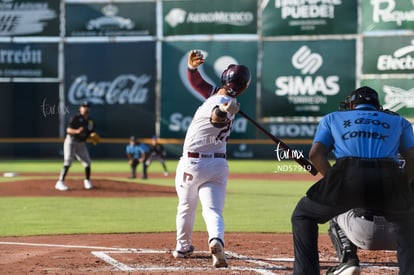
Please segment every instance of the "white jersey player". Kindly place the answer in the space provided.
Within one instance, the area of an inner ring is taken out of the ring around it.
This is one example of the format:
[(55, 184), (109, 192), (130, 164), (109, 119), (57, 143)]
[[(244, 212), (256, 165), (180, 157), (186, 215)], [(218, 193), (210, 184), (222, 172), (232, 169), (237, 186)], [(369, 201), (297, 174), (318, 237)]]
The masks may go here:
[(224, 251), (224, 220), (222, 215), (225, 201), (228, 172), (228, 166), (226, 158), (226, 147), (227, 141), (235, 115), (239, 110), (239, 104), (236, 99), (248, 86), (250, 82), (250, 73), (247, 67), (242, 65), (231, 65), (222, 73), (222, 87), (214, 87), (203, 80), (197, 70), (197, 66), (205, 62), (200, 51), (191, 51), (189, 55), (189, 81), (198, 92), (208, 99), (198, 108), (188, 129), (183, 148), (183, 154), (177, 166), (175, 183), (179, 201), (178, 203), (176, 220), (177, 236), (176, 248), (172, 255), (177, 258), (182, 258), (190, 256), (194, 250), (192, 243), (192, 236), (194, 221), (199, 199), (202, 207), (202, 214), (207, 228), (209, 248), (212, 255), (214, 267), (228, 267)]

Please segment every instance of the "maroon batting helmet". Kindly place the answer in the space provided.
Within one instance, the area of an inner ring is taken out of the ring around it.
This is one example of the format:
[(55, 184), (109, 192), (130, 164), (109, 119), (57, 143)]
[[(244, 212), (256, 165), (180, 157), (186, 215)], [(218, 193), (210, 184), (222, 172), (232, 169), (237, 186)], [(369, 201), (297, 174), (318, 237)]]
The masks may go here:
[(232, 97), (236, 97), (246, 90), (246, 89), (250, 83), (251, 77), (250, 71), (245, 65), (240, 65), (230, 64), (226, 70), (222, 73), (221, 78), (222, 85), (227, 89), (228, 94)]

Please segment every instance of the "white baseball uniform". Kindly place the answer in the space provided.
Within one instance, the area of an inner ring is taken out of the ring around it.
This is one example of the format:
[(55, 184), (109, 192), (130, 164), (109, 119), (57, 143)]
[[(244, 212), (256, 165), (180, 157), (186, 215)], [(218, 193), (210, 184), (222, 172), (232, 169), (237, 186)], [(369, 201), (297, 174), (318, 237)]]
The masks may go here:
[(188, 129), (183, 148), (183, 154), (179, 161), (176, 171), (175, 185), (179, 201), (178, 204), (176, 220), (177, 238), (176, 251), (187, 251), (192, 243), (192, 234), (198, 202), (200, 200), (202, 208), (202, 213), (210, 240), (214, 238), (220, 238), (224, 243), (224, 222), (222, 214), (224, 207), (228, 173), (228, 165), (225, 157), (227, 140), (230, 133), (234, 116), (227, 112), (227, 117), (229, 121), (227, 125), (221, 128), (215, 127), (211, 122), (211, 115), (214, 108), (219, 105), (233, 100), (228, 96), (216, 94), (210, 97), (198, 108)]

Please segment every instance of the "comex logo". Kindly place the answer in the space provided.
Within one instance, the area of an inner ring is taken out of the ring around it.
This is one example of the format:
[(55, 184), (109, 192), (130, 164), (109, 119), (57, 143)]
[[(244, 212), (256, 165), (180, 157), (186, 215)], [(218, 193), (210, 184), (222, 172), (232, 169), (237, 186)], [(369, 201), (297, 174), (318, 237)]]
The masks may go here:
[(377, 62), (377, 69), (381, 71), (388, 70), (414, 70), (414, 58), (408, 53), (414, 52), (414, 39), (410, 45), (401, 48), (396, 50), (392, 55), (379, 55)]
[(323, 62), (321, 55), (320, 55), (316, 53), (311, 53), (310, 48), (305, 45), (304, 45), (293, 55), (292, 60), (292, 64), (295, 68), (300, 69), (302, 74), (313, 74), (322, 66)]
[(165, 20), (171, 27), (175, 27), (180, 24), (183, 24), (185, 21), (187, 12), (185, 10), (177, 8), (173, 8), (175, 9), (170, 10), (170, 12), (166, 15)]
[(413, 88), (409, 90), (405, 90), (397, 87), (393, 87), (388, 85), (384, 85), (383, 88), (385, 95), (383, 108), (386, 109), (396, 112), (402, 108), (404, 107), (413, 108), (414, 108), (414, 88)]

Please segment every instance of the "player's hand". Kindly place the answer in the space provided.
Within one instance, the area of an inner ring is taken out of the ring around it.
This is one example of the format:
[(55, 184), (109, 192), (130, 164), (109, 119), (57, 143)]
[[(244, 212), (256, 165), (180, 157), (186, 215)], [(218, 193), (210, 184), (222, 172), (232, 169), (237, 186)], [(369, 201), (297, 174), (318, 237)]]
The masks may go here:
[(200, 50), (191, 50), (188, 55), (188, 68), (192, 70), (196, 69), (199, 66), (205, 62), (204, 56)]
[(240, 108), (240, 103), (238, 103), (236, 98), (232, 98), (229, 102), (224, 103), (220, 105), (219, 106), (220, 111), (225, 112), (227, 112), (233, 115), (234, 115), (239, 112)]
[(83, 132), (84, 128), (85, 127), (81, 127), (77, 129), (77, 134), (79, 134)]

